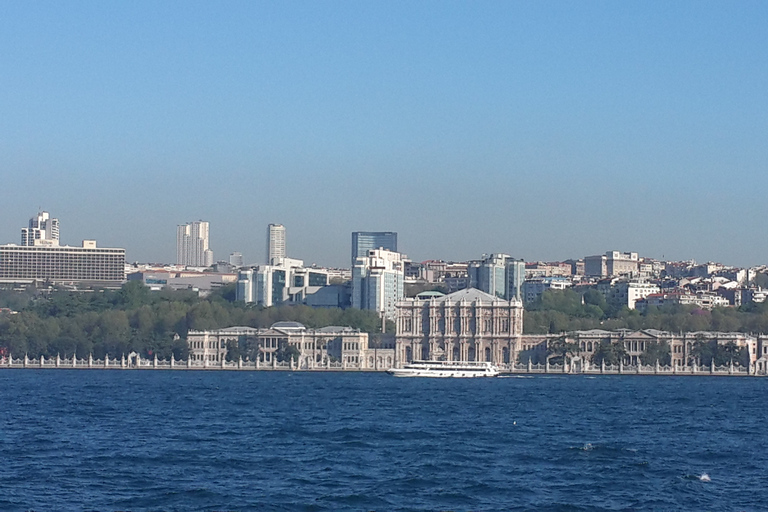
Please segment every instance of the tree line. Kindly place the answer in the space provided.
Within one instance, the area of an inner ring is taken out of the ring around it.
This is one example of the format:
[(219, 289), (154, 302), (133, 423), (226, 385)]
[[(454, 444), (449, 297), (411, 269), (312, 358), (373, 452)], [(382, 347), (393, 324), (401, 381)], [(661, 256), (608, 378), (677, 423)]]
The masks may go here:
[[(545, 291), (538, 300), (526, 307), (524, 319), (524, 331), (528, 334), (558, 334), (571, 331), (597, 329), (609, 330), (628, 329), (632, 330), (655, 329), (676, 333), (705, 331), (750, 333), (757, 334), (768, 333), (768, 303), (749, 303), (738, 308), (724, 307), (706, 310), (690, 305), (665, 305), (661, 307), (650, 306), (642, 312), (606, 302), (605, 297), (595, 289), (591, 289), (582, 294), (570, 289)], [(746, 347), (738, 347), (735, 343), (719, 344), (701, 334), (694, 344), (691, 362), (701, 366), (709, 366), (713, 361), (716, 366), (728, 365), (732, 361), (737, 365), (749, 365), (749, 355)], [(591, 364), (617, 365), (628, 356), (624, 345), (606, 340), (593, 352)], [(579, 346), (562, 336), (550, 343), (545, 357), (553, 364), (562, 364), (563, 360), (579, 353)], [(649, 342), (640, 357), (642, 364), (650, 365), (654, 364), (669, 365), (671, 361), (671, 352), (668, 342)]]
[(547, 290), (533, 303), (526, 306), (523, 325), (525, 334), (555, 334), (568, 331), (598, 329), (610, 330), (623, 329), (639, 330), (646, 329), (655, 329), (673, 332), (717, 331), (724, 332), (768, 333), (768, 303), (749, 303), (740, 307), (720, 307), (708, 311), (692, 305), (667, 304), (661, 307), (650, 306), (642, 312), (613, 304), (608, 304), (602, 294), (596, 290), (591, 289), (582, 294), (570, 289), (564, 290)]
[[(0, 307), (14, 306), (15, 314), (0, 313), (0, 354), (5, 355), (37, 357), (41, 355), (48, 357), (87, 357), (90, 353), (96, 358), (117, 357), (134, 351), (146, 357), (150, 357), (187, 359), (186, 335), (189, 330), (210, 330), (238, 325), (265, 328), (279, 321), (297, 321), (311, 328), (333, 325), (353, 327), (369, 333), (381, 333), (381, 320), (375, 312), (354, 309), (314, 308), (298, 305), (287, 305), (265, 308), (234, 301), (234, 285), (224, 286), (203, 299), (191, 291), (151, 291), (140, 282), (130, 281), (118, 290), (98, 290), (85, 292), (57, 291), (37, 295), (27, 292), (0, 292)], [(388, 322), (387, 331), (393, 330), (393, 324)]]

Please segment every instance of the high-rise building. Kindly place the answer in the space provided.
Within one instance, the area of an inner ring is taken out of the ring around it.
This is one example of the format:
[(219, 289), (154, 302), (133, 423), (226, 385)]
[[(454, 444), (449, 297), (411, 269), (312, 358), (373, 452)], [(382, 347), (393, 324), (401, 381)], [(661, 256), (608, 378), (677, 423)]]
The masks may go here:
[(207, 267), (213, 265), (213, 253), (209, 248), (209, 223), (206, 221), (195, 221), (195, 222), (177, 226), (177, 264), (187, 266)]
[(281, 224), (269, 224), (267, 231), (267, 264), (273, 264), (278, 258), (287, 258), (286, 249), (286, 232), (285, 227)]
[(48, 244), (36, 243), (31, 246), (0, 245), (0, 282), (49, 282), (54, 283), (97, 282), (118, 285), (125, 279), (125, 248), (99, 248), (94, 240), (84, 240), (81, 247), (61, 246), (57, 244)]
[(521, 260), (515, 260), (505, 254), (492, 254), (488, 256), (484, 255), (483, 259), (470, 262), (468, 266), (469, 286), (478, 289), (496, 297), (508, 300), (516, 299), (522, 300), (522, 289), (525, 278), (525, 263)]
[(524, 260), (520, 260), (508, 259), (506, 265), (506, 278), (507, 284), (505, 298), (506, 300), (510, 300), (514, 299), (523, 300), (523, 287), (525, 280), (525, 273), (526, 269)]
[(229, 264), (235, 267), (242, 267), (244, 262), (242, 253), (238, 252), (234, 252), (230, 254), (229, 259)]
[(394, 320), (396, 312), (395, 306), (398, 301), (404, 298), (404, 262), (405, 256), (399, 253), (383, 249), (371, 249), (364, 255), (359, 256), (355, 261), (352, 270), (352, 307), (360, 309), (374, 310), (386, 319)]
[(29, 227), (21, 229), (21, 246), (28, 246), (43, 245), (52, 246), (57, 246), (59, 243), (59, 219), (51, 218), (48, 212), (43, 211), (38, 213), (38, 215), (29, 220)]
[(353, 266), (358, 256), (366, 256), (370, 250), (377, 249), (384, 249), (393, 252), (398, 252), (397, 243), (397, 232), (352, 232), (351, 259)]

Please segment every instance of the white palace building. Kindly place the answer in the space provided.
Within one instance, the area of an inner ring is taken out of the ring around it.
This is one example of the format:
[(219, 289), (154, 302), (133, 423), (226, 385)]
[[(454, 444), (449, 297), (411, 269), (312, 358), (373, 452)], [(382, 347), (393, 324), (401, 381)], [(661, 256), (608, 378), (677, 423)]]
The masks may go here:
[(395, 362), (400, 365), (416, 360), (485, 361), (496, 363), (512, 363), (516, 361), (523, 330), (523, 302), (518, 299), (504, 300), (474, 288), (468, 288), (446, 295), (437, 297), (406, 299), (397, 303), (395, 350)]

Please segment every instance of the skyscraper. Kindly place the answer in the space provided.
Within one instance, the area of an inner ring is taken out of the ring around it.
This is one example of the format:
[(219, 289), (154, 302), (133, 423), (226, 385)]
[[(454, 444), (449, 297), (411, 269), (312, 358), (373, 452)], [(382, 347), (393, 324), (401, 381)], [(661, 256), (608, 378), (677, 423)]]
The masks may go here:
[(522, 288), (525, 277), (525, 263), (521, 260), (515, 260), (505, 254), (492, 254), (488, 256), (484, 255), (483, 260), (471, 261), (468, 267), (469, 286), (503, 299), (510, 300), (517, 299), (522, 301)]
[(286, 258), (286, 232), (285, 227), (281, 224), (269, 224), (267, 231), (267, 264), (274, 264), (275, 260), (279, 258)]
[(238, 252), (234, 252), (230, 254), (229, 259), (229, 264), (236, 267), (242, 267), (244, 262), (242, 253)]
[(177, 264), (187, 266), (207, 267), (213, 265), (213, 253), (209, 248), (209, 223), (206, 221), (195, 221), (195, 222), (177, 226)]
[(507, 283), (505, 299), (510, 300), (514, 299), (523, 300), (523, 285), (525, 281), (525, 260), (520, 260), (508, 259), (506, 266), (506, 275)]
[(44, 211), (37, 214), (37, 216), (30, 219), (28, 228), (21, 228), (21, 246), (48, 245), (58, 246), (59, 242), (59, 223), (58, 219), (50, 218), (49, 213)]
[(397, 232), (352, 232), (351, 259), (353, 266), (358, 256), (366, 256), (369, 250), (376, 249), (383, 249), (394, 252), (398, 252), (397, 245)]
[(390, 320), (395, 320), (395, 306), (397, 302), (404, 298), (404, 255), (387, 250), (371, 249), (356, 259), (352, 268), (352, 307), (376, 311), (383, 317)]

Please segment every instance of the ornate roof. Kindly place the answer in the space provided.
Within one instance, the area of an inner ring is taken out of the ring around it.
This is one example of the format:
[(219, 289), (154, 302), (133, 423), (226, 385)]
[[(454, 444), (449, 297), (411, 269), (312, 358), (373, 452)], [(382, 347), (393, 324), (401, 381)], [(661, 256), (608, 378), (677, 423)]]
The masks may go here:
[(450, 294), (435, 298), (429, 300), (435, 300), (435, 302), (442, 303), (449, 300), (452, 302), (458, 302), (462, 300), (469, 302), (486, 302), (488, 303), (501, 301), (506, 302), (505, 300), (494, 296), (475, 288), (466, 288)]

